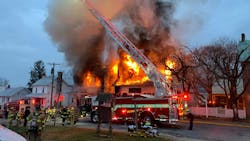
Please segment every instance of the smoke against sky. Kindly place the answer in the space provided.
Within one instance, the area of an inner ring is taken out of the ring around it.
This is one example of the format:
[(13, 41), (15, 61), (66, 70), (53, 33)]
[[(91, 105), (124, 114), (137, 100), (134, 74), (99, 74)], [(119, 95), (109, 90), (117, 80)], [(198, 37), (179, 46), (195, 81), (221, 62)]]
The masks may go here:
[[(75, 80), (78, 84), (82, 83), (83, 76), (89, 72), (100, 78), (100, 70), (105, 64), (110, 71), (113, 67), (112, 60), (118, 60), (110, 56), (119, 56), (120, 61), (128, 59), (119, 53), (119, 49), (117, 52), (111, 51), (116, 54), (111, 55), (108, 51), (104, 54), (104, 49), (110, 46), (112, 51), (114, 47), (112, 40), (104, 40), (109, 37), (100, 25), (100, 23), (96, 20), (92, 20), (93, 16), (86, 9), (85, 3), (81, 3), (74, 1), (72, 2), (59, 0), (52, 2), (49, 8), (49, 14), (45, 24), (46, 29), (54, 41), (59, 44), (59, 50), (65, 53), (66, 59), (69, 61), (73, 68), (74, 76)], [(170, 53), (177, 48), (172, 42), (170, 33), (175, 7), (174, 3), (166, 1), (156, 0), (154, 1), (148, 0), (124, 1), (111, 0), (107, 1), (91, 1), (96, 8), (100, 7), (101, 12), (115, 23), (118, 22), (118, 28), (149, 58), (156, 64), (168, 57)], [(119, 71), (120, 76), (123, 77), (126, 81), (131, 78), (135, 78), (135, 73), (125, 67), (120, 67), (124, 71)], [(104, 61), (102, 56), (107, 55), (111, 61)], [(110, 10), (116, 7), (111, 14)], [(120, 62), (119, 67), (123, 64)], [(84, 13), (81, 15), (77, 14), (79, 13)], [(62, 35), (62, 32), (67, 33)], [(82, 7), (78, 6), (82, 4)], [(67, 9), (69, 5), (70, 9)]]
[[(71, 0), (66, 3), (66, 0), (54, 0), (32, 1), (14, 0), (16, 1), (2, 0), (0, 6), (1, 10), (0, 17), (1, 18), (0, 25), (1, 34), (0, 35), (0, 77), (9, 80), (11, 85), (16, 86), (25, 86), (29, 79), (29, 72), (34, 62), (40, 59), (44, 60), (45, 64), (49, 62), (65, 63), (71, 63), (82, 59), (72, 58), (72, 62), (65, 62), (63, 50), (59, 46), (64, 45), (59, 41), (63, 38), (71, 37), (73, 41), (76, 40), (72, 34), (69, 35), (71, 29), (62, 29), (60, 33), (51, 33), (48, 35), (44, 28), (44, 23), (49, 17), (50, 7), (59, 1), (65, 9), (62, 11), (54, 11), (61, 13), (59, 18), (68, 17), (65, 24), (74, 26), (75, 34), (79, 34), (78, 38), (89, 37), (90, 34), (95, 35), (95, 38), (99, 37), (100, 33), (103, 33), (101, 25), (96, 24), (91, 25), (92, 21), (98, 23), (95, 18), (90, 15), (87, 11), (83, 9), (84, 5), (79, 0)], [(250, 10), (248, 7), (250, 1), (246, 0), (237, 1), (231, 0), (176, 0), (174, 4), (175, 6), (171, 22), (171, 41), (176, 42), (190, 46), (197, 46), (207, 44), (215, 39), (223, 36), (227, 36), (239, 41), (241, 32), (246, 33), (246, 39), (249, 39), (250, 35), (250, 30), (248, 26), (250, 22)], [(117, 4), (107, 11), (105, 7), (108, 7), (114, 3), (109, 0), (94, 0), (93, 3), (97, 9), (98, 9), (106, 16), (113, 19), (115, 24), (119, 26), (119, 20), (116, 19), (116, 13), (123, 9), (123, 5)], [(148, 15), (152, 17), (142, 22), (148, 28), (152, 25), (153, 13), (142, 13), (138, 14), (142, 16)], [(89, 16), (89, 22), (84, 24), (90, 24), (91, 33), (79, 25), (82, 25), (85, 15)], [(119, 0), (130, 5), (132, 0)], [(52, 34), (60, 34), (60, 38), (52, 38)], [(138, 37), (136, 36), (131, 36), (133, 41)], [(75, 15), (70, 15), (73, 11), (77, 11)], [(108, 39), (105, 38), (101, 40), (106, 43)], [(119, 27), (125, 31), (130, 29)], [(81, 54), (82, 50), (79, 49), (77, 53)], [(46, 66), (49, 73), (50, 66)], [(65, 60), (69, 60), (67, 55)], [(78, 44), (82, 44), (83, 42), (78, 42)], [(95, 39), (92, 39), (93, 44)], [(72, 50), (68, 49), (69, 53)], [(102, 49), (98, 47), (95, 49)]]

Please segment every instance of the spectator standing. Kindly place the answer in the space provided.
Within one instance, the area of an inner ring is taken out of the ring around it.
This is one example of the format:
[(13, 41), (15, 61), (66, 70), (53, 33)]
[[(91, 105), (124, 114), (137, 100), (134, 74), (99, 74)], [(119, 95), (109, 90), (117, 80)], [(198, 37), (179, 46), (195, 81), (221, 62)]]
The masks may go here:
[(187, 129), (192, 130), (193, 128), (193, 124), (194, 116), (189, 110), (187, 116), (189, 119), (189, 128)]

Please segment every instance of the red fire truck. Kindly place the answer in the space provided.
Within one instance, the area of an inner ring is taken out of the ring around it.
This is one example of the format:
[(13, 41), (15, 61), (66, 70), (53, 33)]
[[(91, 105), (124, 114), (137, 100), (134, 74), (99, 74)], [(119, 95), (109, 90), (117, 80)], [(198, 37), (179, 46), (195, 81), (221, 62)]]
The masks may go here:
[[(127, 37), (114, 26), (111, 21), (106, 18), (97, 10), (91, 5), (91, 3), (86, 0), (85, 2), (88, 7), (87, 7), (92, 14), (92, 15), (96, 17), (116, 43), (128, 54), (133, 58), (148, 77), (153, 83), (155, 87), (155, 98), (150, 99), (148, 98), (143, 99), (125, 98), (115, 98), (113, 106), (113, 110), (114, 114), (113, 120), (123, 120), (127, 121), (128, 119), (132, 119), (137, 116), (144, 121), (146, 119), (152, 121), (150, 122), (157, 121), (166, 121), (170, 122), (178, 120), (178, 112), (177, 107), (173, 102), (172, 104), (173, 99), (171, 96), (173, 92), (171, 84), (166, 80), (166, 78), (150, 60), (130, 41), (129, 41)], [(95, 114), (91, 114), (92, 119), (96, 118)]]
[(136, 97), (138, 98), (132, 97), (119, 97), (114, 99), (113, 114), (112, 120), (115, 122), (115, 121), (128, 122), (134, 122), (136, 118), (139, 122), (150, 121), (151, 123), (166, 122), (172, 124), (178, 121), (178, 110), (177, 105), (173, 104), (170, 103), (172, 103), (169, 98), (148, 98)]
[[(176, 104), (172, 102), (170, 98), (147, 98), (137, 95), (139, 96), (129, 97), (118, 97), (112, 98), (112, 122), (127, 123), (134, 123), (135, 121), (140, 122), (148, 121), (153, 124), (163, 122), (171, 124), (175, 124), (176, 121), (178, 121), (178, 109)], [(91, 120), (92, 122), (96, 122), (98, 121), (97, 110), (97, 106), (93, 106), (93, 110), (91, 114)], [(104, 112), (100, 111), (101, 115), (103, 112), (106, 116), (111, 115), (106, 111)], [(103, 105), (102, 104), (100, 110), (105, 109)], [(102, 119), (101, 119), (104, 123), (106, 121)]]

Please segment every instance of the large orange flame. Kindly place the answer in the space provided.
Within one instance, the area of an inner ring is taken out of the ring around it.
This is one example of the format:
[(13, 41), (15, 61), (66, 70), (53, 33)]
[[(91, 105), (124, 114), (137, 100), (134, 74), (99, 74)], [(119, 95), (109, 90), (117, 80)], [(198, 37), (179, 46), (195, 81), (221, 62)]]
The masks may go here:
[(131, 56), (127, 55), (125, 56), (126, 58), (127, 59), (123, 62), (127, 65), (128, 69), (132, 69), (135, 73), (135, 75), (139, 75), (140, 67), (136, 62), (132, 60)]
[[(114, 85), (125, 85), (142, 84), (148, 81), (150, 81), (149, 80), (148, 76), (144, 73), (138, 64), (127, 54), (123, 54), (123, 56), (120, 60), (120, 64), (117, 60), (115, 63), (109, 67), (107, 67), (108, 69), (107, 73), (105, 77), (105, 90), (109, 92), (113, 92), (114, 90)], [(101, 84), (100, 79), (99, 79), (89, 72), (84, 75), (83, 81), (84, 79), (84, 86), (87, 87), (91, 87), (100, 88)], [(160, 71), (165, 77), (167, 81), (173, 80), (172, 79), (172, 74), (170, 69), (172, 69), (176, 66), (174, 62), (170, 60), (166, 60), (165, 63), (167, 67), (167, 69), (161, 69)]]
[(95, 78), (93, 74), (90, 73), (92, 72), (88, 72), (84, 75), (84, 79), (83, 83), (84, 87), (100, 87), (101, 86), (101, 82), (96, 76)]
[(169, 68), (164, 71), (164, 73), (167, 81), (168, 80), (172, 80), (172, 74), (170, 69), (174, 69), (175, 65), (175, 63), (174, 62), (170, 60), (166, 60), (165, 63), (165, 65)]

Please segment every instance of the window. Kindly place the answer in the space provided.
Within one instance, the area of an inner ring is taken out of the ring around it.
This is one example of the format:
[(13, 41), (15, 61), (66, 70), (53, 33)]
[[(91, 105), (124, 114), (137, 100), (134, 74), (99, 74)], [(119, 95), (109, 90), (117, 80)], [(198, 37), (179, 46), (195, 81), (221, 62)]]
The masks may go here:
[(141, 88), (129, 88), (129, 93), (141, 93)]

